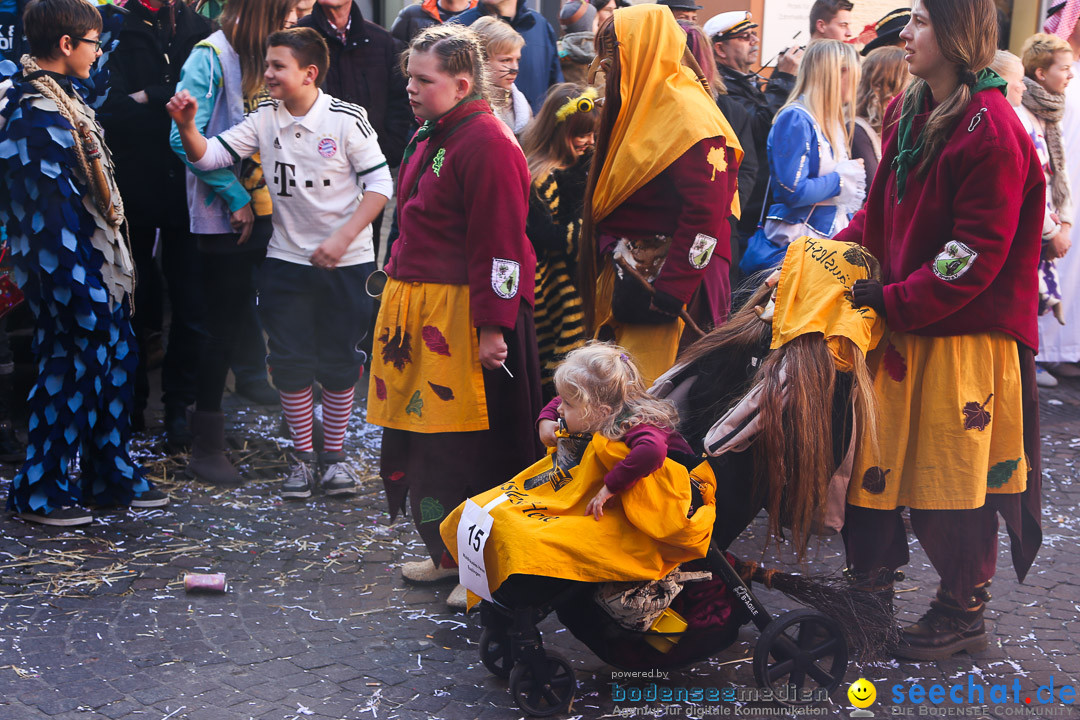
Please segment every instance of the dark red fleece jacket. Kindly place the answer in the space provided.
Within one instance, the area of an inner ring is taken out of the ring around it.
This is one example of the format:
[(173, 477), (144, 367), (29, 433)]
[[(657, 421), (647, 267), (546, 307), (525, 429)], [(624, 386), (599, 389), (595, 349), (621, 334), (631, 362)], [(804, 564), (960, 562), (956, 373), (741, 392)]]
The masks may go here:
[[(705, 275), (708, 268), (695, 268), (690, 261), (690, 251), (698, 234), (702, 234), (718, 240), (710, 264), (716, 261), (725, 265), (730, 262), (730, 206), (737, 187), (738, 166), (732, 149), (728, 148), (723, 137), (703, 139), (688, 150), (656, 177), (638, 190), (597, 225), (598, 234), (615, 237), (638, 237), (661, 234), (673, 239), (666, 261), (653, 287), (687, 303)], [(727, 171), (718, 171), (716, 160), (710, 161), (709, 152), (719, 148), (725, 159)], [(611, 249), (601, 246), (601, 252)]]
[[(1000, 90), (990, 88), (975, 95), (940, 154), (922, 177), (910, 172), (902, 202), (896, 201), (896, 176), (892, 166), (897, 153), (898, 117), (902, 96), (894, 100), (886, 114), (883, 156), (864, 207), (834, 240), (863, 244), (882, 263), (887, 324), (894, 330), (929, 336), (950, 336), (992, 331), (1004, 332), (1037, 351), (1037, 267), (1041, 245), (1041, 225), (1044, 208), (1044, 181), (1035, 148)], [(914, 133), (926, 123), (930, 108), (915, 117)], [(951, 242), (962, 244), (959, 256), (947, 253)]]
[[(477, 100), (460, 104), (437, 121), (430, 137), (418, 143), (413, 154), (400, 168), (397, 204), (399, 233), (385, 271), (396, 280), (469, 285), (473, 326), (497, 326), (514, 329), (520, 301), (534, 305), (536, 255), (525, 233), (530, 179), (527, 163), (516, 140), (503, 123), (495, 118), (486, 102)], [(519, 283), (511, 295), (495, 275), (515, 266)]]

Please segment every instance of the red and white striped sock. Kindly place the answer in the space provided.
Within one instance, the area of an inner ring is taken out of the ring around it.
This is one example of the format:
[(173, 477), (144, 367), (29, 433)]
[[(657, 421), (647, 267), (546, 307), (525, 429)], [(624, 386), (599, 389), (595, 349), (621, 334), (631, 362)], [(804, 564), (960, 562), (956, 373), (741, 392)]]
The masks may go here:
[(313, 413), (314, 409), (312, 388), (310, 386), (296, 392), (290, 392), (279, 391), (283, 411), (293, 440), (295, 452), (311, 452), (313, 448), (312, 438), (313, 430)]
[(354, 386), (339, 392), (333, 392), (323, 389), (322, 398), (322, 415), (324, 439), (323, 448), (324, 452), (340, 452), (342, 449), (347, 426), (353, 410), (354, 394)]

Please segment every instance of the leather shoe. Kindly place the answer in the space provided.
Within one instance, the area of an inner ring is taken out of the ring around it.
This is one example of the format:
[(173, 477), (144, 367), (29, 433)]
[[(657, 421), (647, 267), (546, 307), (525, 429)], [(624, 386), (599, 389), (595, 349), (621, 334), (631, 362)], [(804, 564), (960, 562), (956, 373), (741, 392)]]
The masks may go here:
[(986, 649), (988, 642), (984, 620), (985, 602), (981, 601), (969, 608), (963, 607), (939, 588), (937, 597), (931, 601), (930, 610), (917, 622), (903, 629), (901, 642), (894, 652), (895, 656), (902, 659), (929, 661), (946, 659), (959, 652), (976, 652)]

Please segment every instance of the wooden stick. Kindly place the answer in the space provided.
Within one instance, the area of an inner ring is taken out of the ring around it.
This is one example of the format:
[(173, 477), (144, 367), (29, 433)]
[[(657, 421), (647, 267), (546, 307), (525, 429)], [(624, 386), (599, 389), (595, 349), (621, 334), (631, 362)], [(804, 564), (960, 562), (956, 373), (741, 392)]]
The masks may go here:
[[(622, 269), (633, 277), (648, 291), (651, 296), (655, 296), (656, 290), (648, 280), (634, 267), (623, 257), (614, 254), (613, 259)], [(701, 329), (691, 317), (685, 308), (681, 308), (679, 312), (679, 318), (683, 320), (687, 327), (699, 337), (704, 337), (706, 333)]]

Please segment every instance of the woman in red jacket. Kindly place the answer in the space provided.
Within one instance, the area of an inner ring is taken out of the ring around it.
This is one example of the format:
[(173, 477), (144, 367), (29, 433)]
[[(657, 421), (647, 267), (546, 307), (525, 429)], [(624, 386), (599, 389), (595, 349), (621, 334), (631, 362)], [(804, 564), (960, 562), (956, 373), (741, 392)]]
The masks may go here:
[[(533, 423), (541, 409), (538, 355), (533, 315), (536, 256), (525, 233), (530, 177), (526, 161), (513, 135), (492, 113), (485, 94), (483, 52), (477, 34), (462, 25), (448, 24), (426, 29), (412, 41), (406, 62), (410, 103), (422, 125), (405, 151), (399, 177), (397, 216), (400, 232), (385, 270), (389, 277), (376, 322), (367, 421), (384, 427), (381, 468), (392, 515), (402, 509), (406, 498), (431, 558), (403, 566), (405, 579), (428, 583), (457, 575), (445, 556), (438, 526), (446, 514), (466, 499), (516, 475), (541, 455)], [(452, 595), (452, 605), (464, 607), (465, 591), (460, 586)]]
[[(729, 307), (730, 214), (738, 215), (737, 175), (743, 152), (731, 127), (717, 107), (686, 45), (686, 36), (666, 6), (645, 4), (621, 9), (598, 31), (596, 64), (605, 71), (605, 103), (602, 110), (588, 189), (579, 265), (580, 285), (588, 324), (601, 339), (614, 340), (633, 356), (648, 384), (672, 365), (679, 347), (683, 323), (677, 317), (685, 305), (704, 331), (725, 321)], [(633, 278), (615, 272), (615, 258), (626, 258), (650, 279), (655, 295), (641, 288)]]
[(1022, 581), (1042, 540), (1039, 522), (1040, 461), (1035, 373), (1037, 279), (1044, 184), (1035, 151), (1004, 96), (1005, 82), (986, 68), (995, 57), (996, 13), (993, 0), (915, 0), (910, 21), (902, 34), (914, 83), (886, 112), (883, 156), (864, 210), (834, 239), (862, 243), (881, 261), (884, 281), (858, 281), (852, 290), (855, 305), (872, 307), (885, 317), (890, 331), (870, 359), (881, 409), (878, 447), (862, 446), (849, 491), (845, 536), (849, 567), (862, 587), (891, 596), (894, 571), (909, 560), (900, 507), (910, 507), (911, 525), (942, 581), (928, 613), (904, 631), (898, 657), (928, 661), (987, 646), (983, 609), (997, 554), (997, 512), (1003, 515), (1011, 537), (1014, 565)]

